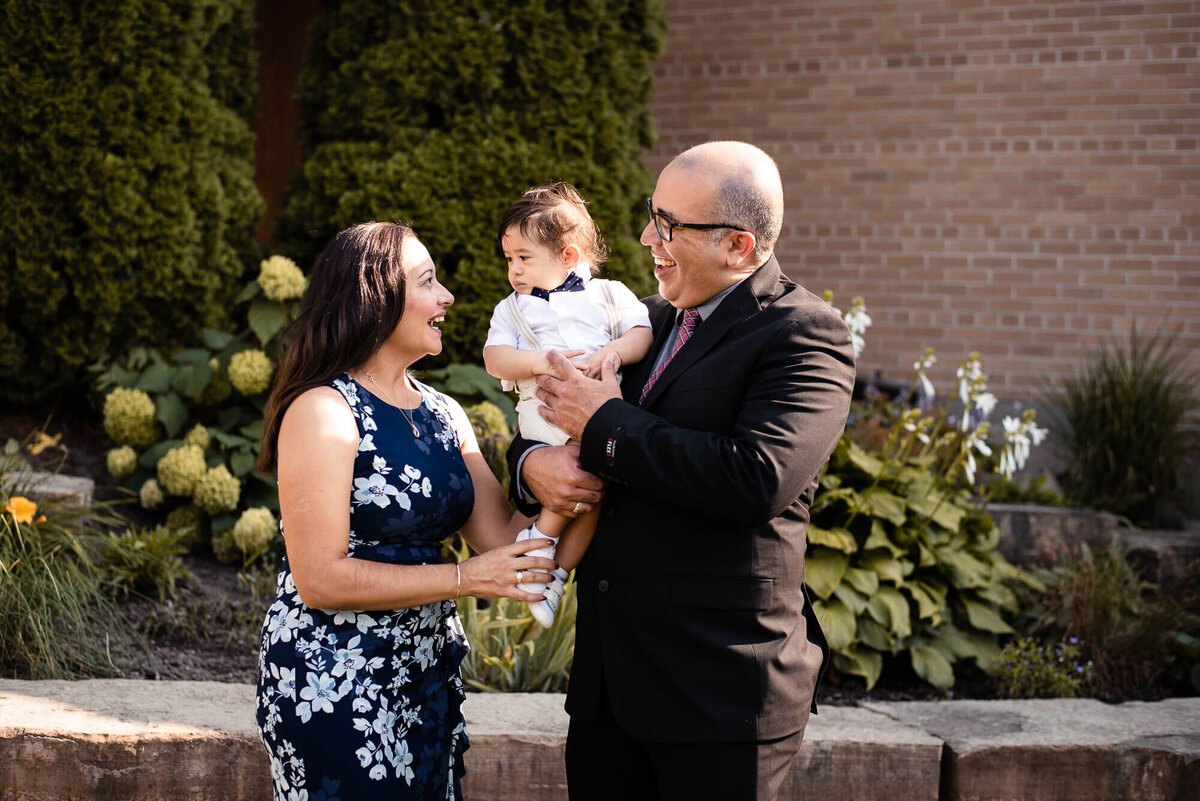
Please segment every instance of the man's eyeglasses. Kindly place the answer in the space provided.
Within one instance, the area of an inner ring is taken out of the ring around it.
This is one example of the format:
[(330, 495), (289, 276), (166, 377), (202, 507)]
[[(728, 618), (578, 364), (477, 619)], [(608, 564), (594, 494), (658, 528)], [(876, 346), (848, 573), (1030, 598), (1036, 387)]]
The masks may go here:
[(679, 228), (698, 230), (714, 230), (723, 228), (750, 233), (747, 229), (738, 226), (727, 224), (685, 223), (671, 221), (653, 208), (651, 197), (646, 199), (646, 205), (650, 220), (652, 221), (659, 236), (665, 242), (672, 242), (673, 230)]

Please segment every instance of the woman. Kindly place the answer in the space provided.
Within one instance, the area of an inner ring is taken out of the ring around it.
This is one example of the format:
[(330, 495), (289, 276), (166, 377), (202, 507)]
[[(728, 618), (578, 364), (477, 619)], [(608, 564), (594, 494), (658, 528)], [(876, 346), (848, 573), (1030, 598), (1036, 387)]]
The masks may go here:
[[(483, 458), (468, 420), (457, 402), (413, 380), (406, 371), (418, 358), (441, 351), (440, 324), (454, 297), (438, 282), (431, 256), (407, 226), (371, 222), (339, 233), (322, 254), (310, 277), (264, 417), (260, 470), (276, 470), (287, 556), (262, 633), (256, 716), (270, 758), (275, 799), (324, 798), (458, 799), (466, 739), (460, 706), (463, 697), (458, 668), (467, 648), (453, 600), (463, 595), (537, 601), (542, 597), (516, 589), (519, 581), (548, 581), (552, 560), (523, 555), (547, 544), (544, 540), (513, 542), (528, 520), (513, 513)], [(458, 530), (479, 554), (457, 565), (442, 562), (440, 542)]]

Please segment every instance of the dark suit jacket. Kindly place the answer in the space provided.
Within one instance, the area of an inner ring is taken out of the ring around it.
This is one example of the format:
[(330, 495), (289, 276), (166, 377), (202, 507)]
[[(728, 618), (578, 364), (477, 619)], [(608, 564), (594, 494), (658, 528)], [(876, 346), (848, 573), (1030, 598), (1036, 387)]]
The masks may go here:
[[(577, 572), (578, 610), (575, 653), (566, 706), (571, 715), (594, 720), (606, 686), (615, 718), (627, 732), (646, 742), (759, 742), (803, 730), (828, 649), (803, 589), (806, 528), (818, 476), (844, 428), (854, 379), (854, 360), (848, 329), (830, 305), (785, 277), (773, 257), (727, 296), (668, 365), (640, 408), (636, 399), (674, 322), (676, 310), (660, 297), (647, 299), (656, 344), (646, 359), (625, 369), (622, 400), (607, 401), (588, 423), (581, 442), (582, 467), (611, 481), (596, 535)], [(526, 445), (518, 440), (508, 455), (513, 466)]]

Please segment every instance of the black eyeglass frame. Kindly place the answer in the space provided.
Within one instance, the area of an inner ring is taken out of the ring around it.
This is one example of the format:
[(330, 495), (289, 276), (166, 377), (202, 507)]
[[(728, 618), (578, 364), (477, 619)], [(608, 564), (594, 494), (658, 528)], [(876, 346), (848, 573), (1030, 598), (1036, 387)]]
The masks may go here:
[[(680, 228), (705, 231), (707, 230), (728, 229), (746, 233), (754, 233), (747, 229), (729, 224), (685, 223), (671, 221), (661, 217), (661, 213), (654, 211), (651, 198), (645, 198), (649, 219), (653, 224), (660, 238), (665, 242), (673, 241), (673, 229)], [(668, 229), (664, 233), (659, 220), (666, 223)]]

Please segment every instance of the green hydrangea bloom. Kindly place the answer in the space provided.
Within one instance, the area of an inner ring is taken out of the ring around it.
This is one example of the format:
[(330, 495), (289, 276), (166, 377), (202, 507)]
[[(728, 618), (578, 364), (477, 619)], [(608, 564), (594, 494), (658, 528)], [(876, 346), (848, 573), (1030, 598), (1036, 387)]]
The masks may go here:
[(233, 528), (213, 533), (211, 544), (214, 555), (221, 564), (234, 564), (242, 561), (242, 554), (234, 539)]
[(226, 400), (231, 393), (232, 387), (228, 378), (225, 374), (219, 371), (219, 367), (214, 365), (214, 373), (213, 377), (201, 393), (198, 403), (204, 406), (214, 406)]
[(155, 406), (149, 395), (141, 390), (117, 387), (105, 397), (103, 412), (103, 425), (105, 432), (120, 445), (147, 445), (155, 441)]
[(305, 288), (306, 280), (301, 270), (292, 260), (282, 256), (276, 255), (262, 261), (257, 281), (267, 297), (273, 300), (282, 301), (300, 298)]
[(207, 428), (202, 424), (196, 424), (188, 433), (184, 438), (184, 443), (196, 445), (203, 449), (207, 448), (211, 441), (211, 436)]
[(197, 483), (205, 476), (206, 466), (202, 449), (195, 444), (186, 444), (168, 451), (157, 463), (157, 476), (160, 486), (173, 495), (189, 496), (194, 493)]
[(228, 369), (229, 380), (238, 391), (247, 396), (255, 395), (264, 391), (269, 387), (273, 371), (273, 365), (270, 359), (262, 350), (253, 349), (239, 352), (231, 357)]
[(199, 508), (190, 503), (175, 508), (167, 514), (165, 524), (171, 531), (181, 535), (180, 542), (189, 546), (202, 541), (205, 530), (205, 524), (206, 518)]
[(163, 503), (164, 499), (164, 495), (162, 490), (156, 479), (150, 478), (143, 483), (139, 491), (139, 500), (142, 507), (146, 509), (155, 509)]
[(488, 400), (463, 408), (478, 436), (482, 437), (498, 435), (507, 438), (512, 437), (512, 432), (501, 409)]
[(215, 514), (236, 509), (240, 495), (241, 483), (228, 469), (223, 463), (208, 470), (195, 486), (193, 496), (194, 503), (201, 509), (209, 514)]
[(171, 510), (167, 515), (165, 523), (168, 528), (173, 531), (178, 531), (185, 528), (198, 528), (203, 519), (203, 513), (193, 504), (186, 504)]
[(131, 476), (135, 472), (137, 465), (137, 455), (133, 448), (126, 445), (108, 451), (106, 458), (107, 469), (119, 482)]
[(278, 524), (269, 508), (265, 507), (253, 507), (244, 511), (232, 530), (233, 541), (245, 556), (255, 555), (266, 549), (275, 536), (278, 530)]

